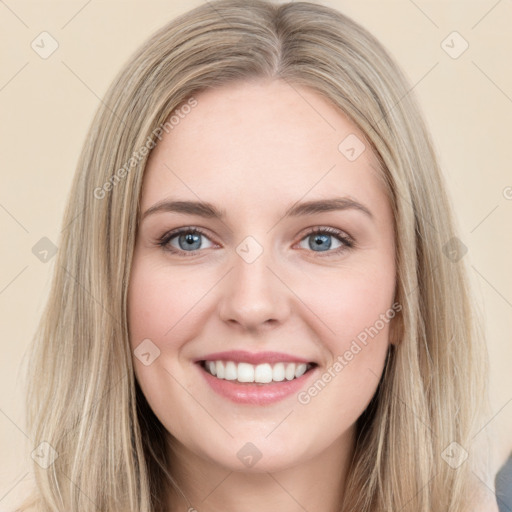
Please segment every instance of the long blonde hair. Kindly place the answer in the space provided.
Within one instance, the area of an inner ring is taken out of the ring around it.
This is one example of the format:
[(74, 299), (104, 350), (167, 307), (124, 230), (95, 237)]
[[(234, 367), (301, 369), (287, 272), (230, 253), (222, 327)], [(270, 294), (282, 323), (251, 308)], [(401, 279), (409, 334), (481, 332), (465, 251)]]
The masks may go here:
[[(163, 441), (164, 428), (151, 411), (134, 377), (127, 325), (127, 292), (139, 213), (139, 198), (149, 150), (170, 116), (206, 88), (219, 87), (231, 81), (267, 78), (284, 80), (293, 87), (308, 87), (332, 102), (362, 130), (379, 160), (395, 218), (397, 273), (397, 299), (403, 309), (392, 323), (392, 335), (398, 341), (391, 349), (376, 395), (358, 423), (358, 436), (341, 511), (457, 512), (470, 510), (471, 489), (478, 483), (475, 474), (482, 463), (473, 438), (478, 432), (487, 405), (485, 344), (476, 324), (462, 254), (433, 145), (408, 81), (382, 45), (362, 27), (334, 9), (302, 1), (278, 5), (258, 0), (223, 0), (199, 6), (170, 22), (153, 35), (126, 64), (105, 95), (90, 129), (79, 161), (66, 209), (50, 295), (36, 334), (28, 372), (27, 423), (34, 446), (47, 441), (58, 456), (47, 469), (33, 462), (37, 486), (31, 503), (38, 512), (62, 510), (69, 512), (140, 512), (163, 511), (172, 468), (168, 468)], [(447, 462), (447, 449), (462, 454), (469, 452), (469, 459), (456, 468)]]

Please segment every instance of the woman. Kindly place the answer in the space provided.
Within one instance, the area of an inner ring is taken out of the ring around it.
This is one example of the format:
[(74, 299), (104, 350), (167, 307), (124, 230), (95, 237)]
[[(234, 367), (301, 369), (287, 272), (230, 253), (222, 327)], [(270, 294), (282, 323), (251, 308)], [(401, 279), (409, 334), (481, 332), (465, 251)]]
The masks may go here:
[(439, 511), (496, 510), (487, 472), (485, 431), (479, 432), (487, 409), (485, 347), (473, 314), (460, 247), (434, 150), (409, 84), (381, 44), (352, 20), (327, 7), (303, 2), (280, 4), (228, 0), (205, 4), (164, 26), (135, 54), (115, 80), (95, 118), (83, 150), (68, 203), (52, 292), (35, 341), (28, 419), (33, 439), (38, 439), (34, 467), (37, 485), (31, 505), (37, 511), (299, 510), (322, 511)]

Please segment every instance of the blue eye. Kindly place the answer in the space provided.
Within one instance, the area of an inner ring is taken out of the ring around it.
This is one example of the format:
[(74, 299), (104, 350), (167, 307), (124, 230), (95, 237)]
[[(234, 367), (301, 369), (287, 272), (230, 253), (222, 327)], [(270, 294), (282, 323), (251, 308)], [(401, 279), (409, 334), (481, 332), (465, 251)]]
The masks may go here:
[[(174, 254), (181, 256), (192, 256), (202, 249), (210, 248), (214, 246), (205, 233), (198, 228), (192, 227), (187, 228), (183, 228), (164, 234), (156, 243), (164, 249)], [(300, 241), (308, 240), (307, 249), (317, 253), (326, 253), (325, 256), (336, 255), (355, 246), (354, 240), (347, 234), (339, 230), (327, 227), (323, 228), (318, 227), (309, 231)], [(201, 238), (208, 240), (210, 245), (206, 247), (202, 247)], [(333, 237), (338, 246), (333, 248)]]
[[(346, 234), (334, 228), (315, 228), (309, 232), (302, 240), (308, 240), (308, 248), (315, 252), (324, 252), (328, 253), (327, 255), (337, 254), (348, 248), (352, 248), (354, 245), (354, 241)], [(332, 239), (335, 238), (338, 246), (331, 250), (332, 246)]]
[[(158, 243), (170, 251), (175, 253), (184, 252), (195, 252), (201, 248), (201, 237), (207, 238), (205, 234), (200, 230), (196, 228), (185, 228), (174, 232), (166, 234)], [(178, 247), (173, 246), (170, 242), (176, 239)]]

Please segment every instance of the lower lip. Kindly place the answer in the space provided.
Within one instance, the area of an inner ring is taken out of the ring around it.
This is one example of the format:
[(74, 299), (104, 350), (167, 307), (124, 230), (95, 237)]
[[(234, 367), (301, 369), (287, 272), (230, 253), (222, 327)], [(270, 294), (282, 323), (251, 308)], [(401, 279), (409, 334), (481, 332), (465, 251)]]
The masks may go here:
[(284, 399), (299, 392), (315, 371), (317, 367), (312, 368), (300, 377), (289, 381), (274, 382), (265, 384), (246, 383), (242, 383), (232, 380), (219, 379), (209, 373), (198, 363), (199, 370), (207, 382), (216, 393), (238, 404), (266, 405), (274, 403)]

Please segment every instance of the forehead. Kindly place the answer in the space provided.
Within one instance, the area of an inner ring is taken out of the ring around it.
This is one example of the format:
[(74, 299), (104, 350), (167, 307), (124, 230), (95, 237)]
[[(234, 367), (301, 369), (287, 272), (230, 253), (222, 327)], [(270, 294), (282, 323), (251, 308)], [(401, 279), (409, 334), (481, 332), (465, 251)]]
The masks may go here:
[(179, 121), (169, 133), (165, 133), (151, 154), (145, 172), (142, 201), (143, 209), (170, 194), (213, 202), (243, 197), (247, 208), (261, 206), (277, 198), (288, 203), (312, 192), (316, 197), (337, 192), (341, 194), (353, 194), (358, 190), (359, 197), (370, 201), (383, 192), (377, 176), (379, 172), (376, 158), (358, 127), (341, 111), (313, 90), (277, 80), (276, 81), (238, 82), (194, 95), (197, 105), (179, 116)]

